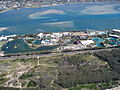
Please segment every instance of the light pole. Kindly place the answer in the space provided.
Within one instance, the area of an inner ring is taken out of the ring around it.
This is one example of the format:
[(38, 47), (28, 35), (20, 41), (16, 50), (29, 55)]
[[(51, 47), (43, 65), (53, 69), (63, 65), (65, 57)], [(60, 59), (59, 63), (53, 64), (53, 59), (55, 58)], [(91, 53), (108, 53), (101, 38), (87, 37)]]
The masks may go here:
[(41, 57), (37, 56), (38, 62), (37, 66), (41, 65), (40, 64), (39, 60), (40, 58)]

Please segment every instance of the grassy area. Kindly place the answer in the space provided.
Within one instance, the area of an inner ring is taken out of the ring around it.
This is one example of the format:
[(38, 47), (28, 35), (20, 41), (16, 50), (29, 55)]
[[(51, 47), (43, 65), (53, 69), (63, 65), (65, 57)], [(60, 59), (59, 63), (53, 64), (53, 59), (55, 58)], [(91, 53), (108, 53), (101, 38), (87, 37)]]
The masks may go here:
[(88, 90), (101, 90), (111, 88), (116, 86), (119, 85), (118, 81), (110, 81), (112, 82), (107, 82), (99, 83), (85, 84), (78, 85), (75, 87), (70, 88), (67, 90), (85, 90), (83, 89)]
[(35, 87), (36, 85), (36, 83), (35, 82), (31, 80), (32, 81), (28, 82), (27, 87)]
[(84, 89), (95, 90), (96, 86), (96, 84), (87, 84), (83, 85), (80, 85), (76, 87), (70, 88), (67, 90), (79, 90)]
[(7, 73), (2, 73), (1, 75), (0, 73), (0, 77), (3, 77), (7, 75)]
[(8, 78), (0, 78), (0, 84), (2, 84), (9, 80)]
[(24, 74), (20, 77), (20, 79), (24, 79), (24, 80), (29, 78), (33, 76), (32, 74), (26, 74), (28, 73)]

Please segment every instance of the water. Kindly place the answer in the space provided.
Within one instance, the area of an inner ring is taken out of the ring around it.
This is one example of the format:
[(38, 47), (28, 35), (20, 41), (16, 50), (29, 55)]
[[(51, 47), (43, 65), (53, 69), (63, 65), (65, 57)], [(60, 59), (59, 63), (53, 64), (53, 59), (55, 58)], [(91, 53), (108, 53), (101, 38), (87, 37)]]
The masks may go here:
[(97, 44), (94, 46), (98, 47), (102, 47), (104, 46), (100, 43), (105, 41), (103, 40), (105, 39), (99, 38), (93, 38), (92, 40)]
[(2, 48), (0, 49), (6, 53), (13, 53), (24, 52), (37, 51), (51, 50), (52, 50), (58, 47), (59, 46), (43, 46), (36, 48), (38, 49), (33, 49), (31, 48), (25, 43), (23, 39), (19, 39), (12, 41), (8, 42), (1, 47)]
[(19, 39), (12, 41), (8, 42), (1, 47), (1, 50), (5, 52), (6, 53), (11, 53), (22, 52), (31, 51), (32, 49), (25, 43), (23, 39)]
[(100, 43), (104, 41), (104, 39), (100, 38), (93, 38), (92, 40), (96, 42), (96, 43)]
[(118, 45), (119, 44), (119, 40), (116, 38), (108, 38), (107, 40), (109, 41), (110, 45), (116, 45), (118, 41)]
[(25, 8), (17, 10), (13, 10), (2, 13), (0, 13), (0, 27), (7, 27), (7, 30), (1, 31), (0, 30), (0, 35), (19, 34), (33, 33), (46, 32), (57, 32), (75, 30), (84, 30), (88, 29), (101, 30), (111, 28), (120, 28), (120, 3), (83, 3), (81, 4), (68, 4), (57, 6), (48, 7), (34, 8)]

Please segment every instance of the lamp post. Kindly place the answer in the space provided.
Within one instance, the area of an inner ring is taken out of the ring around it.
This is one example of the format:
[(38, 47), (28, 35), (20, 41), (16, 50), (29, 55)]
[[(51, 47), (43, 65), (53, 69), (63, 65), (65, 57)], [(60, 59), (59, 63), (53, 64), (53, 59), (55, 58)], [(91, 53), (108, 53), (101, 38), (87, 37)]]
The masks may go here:
[(40, 64), (39, 60), (40, 58), (41, 57), (37, 56), (38, 62), (37, 66), (41, 65)]

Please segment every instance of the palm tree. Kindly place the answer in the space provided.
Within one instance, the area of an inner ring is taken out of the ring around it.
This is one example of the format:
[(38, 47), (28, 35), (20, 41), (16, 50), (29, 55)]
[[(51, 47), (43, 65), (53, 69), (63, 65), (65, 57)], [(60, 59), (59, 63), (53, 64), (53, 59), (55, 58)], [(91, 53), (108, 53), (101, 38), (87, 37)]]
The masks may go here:
[(109, 40), (105, 39), (103, 43), (105, 46), (109, 45), (110, 41), (109, 43)]

